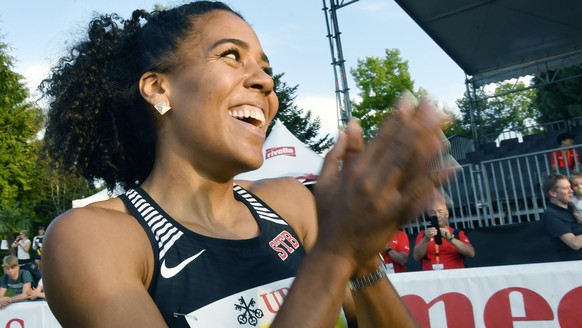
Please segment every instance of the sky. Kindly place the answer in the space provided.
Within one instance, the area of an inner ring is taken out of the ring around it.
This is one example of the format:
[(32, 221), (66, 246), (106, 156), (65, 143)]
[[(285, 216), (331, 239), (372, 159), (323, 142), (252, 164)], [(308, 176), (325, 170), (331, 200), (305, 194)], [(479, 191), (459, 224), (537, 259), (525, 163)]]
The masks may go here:
[[(322, 132), (335, 135), (338, 130), (334, 74), (322, 0), (224, 0), (235, 10), (241, 13), (255, 30), (269, 59), (275, 73), (284, 73), (283, 81), (290, 86), (298, 85), (296, 104), (304, 110), (310, 110), (322, 120)], [(361, 0), (338, 9), (338, 20), (351, 100), (356, 98), (359, 92), (349, 73), (350, 69), (356, 67), (358, 59), (369, 57), (384, 57), (386, 49), (398, 49), (403, 59), (408, 61), (409, 71), (417, 89), (421, 87), (427, 90), (433, 98), (451, 110), (455, 110), (455, 101), (463, 96), (465, 75), (456, 63), (392, 0)], [(94, 13), (116, 13), (127, 19), (134, 9), (153, 10), (155, 4), (172, 7), (188, 1), (148, 0), (65, 0), (35, 1), (27, 0), (13, 1), (3, 0), (0, 16), (0, 41), (8, 45), (8, 54), (14, 58), (14, 70), (22, 75), (33, 96), (39, 96), (36, 87), (72, 43), (84, 36), (87, 25)]]

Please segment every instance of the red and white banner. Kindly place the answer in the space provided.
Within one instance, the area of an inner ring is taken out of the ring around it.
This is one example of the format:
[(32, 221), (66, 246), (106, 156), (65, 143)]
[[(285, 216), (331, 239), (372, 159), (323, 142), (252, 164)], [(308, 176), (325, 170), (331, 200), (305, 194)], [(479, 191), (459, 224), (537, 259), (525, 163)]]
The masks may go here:
[(22, 301), (24, 302), (14, 303), (5, 308), (0, 311), (0, 328), (60, 328), (60, 325), (50, 310), (46, 301)]
[[(565, 328), (582, 327), (582, 261), (503, 266), (389, 274), (390, 279), (422, 327), (470, 328), (475, 327), (498, 328), (525, 328), (558, 327)], [(0, 328), (51, 328), (60, 326), (52, 314), (46, 302), (42, 301), (15, 303), (0, 311)]]
[(419, 323), (421, 327), (437, 327), (460, 328), (482, 327), (493, 328), (560, 327), (565, 328), (582, 327), (582, 261), (488, 267), (390, 274), (390, 279)]

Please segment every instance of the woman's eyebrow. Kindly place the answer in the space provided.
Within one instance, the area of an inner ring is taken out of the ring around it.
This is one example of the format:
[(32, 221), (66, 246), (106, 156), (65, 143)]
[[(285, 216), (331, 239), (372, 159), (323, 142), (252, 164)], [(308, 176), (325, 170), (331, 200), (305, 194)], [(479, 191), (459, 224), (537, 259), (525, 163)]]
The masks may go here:
[[(213, 49), (223, 44), (227, 43), (231, 43), (236, 45), (245, 50), (248, 50), (250, 47), (248, 43), (242, 40), (233, 38), (225, 38), (219, 40), (213, 44), (209, 49)], [(269, 60), (266, 54), (262, 52), (261, 59), (267, 63), (269, 63)]]

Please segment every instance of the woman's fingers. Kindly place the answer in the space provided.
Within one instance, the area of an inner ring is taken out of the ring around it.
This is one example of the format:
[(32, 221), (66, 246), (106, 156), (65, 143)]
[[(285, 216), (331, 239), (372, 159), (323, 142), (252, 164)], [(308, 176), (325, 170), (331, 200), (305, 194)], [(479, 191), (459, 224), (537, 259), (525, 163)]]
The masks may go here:
[(337, 142), (331, 150), (327, 154), (318, 180), (318, 184), (322, 190), (322, 188), (336, 179), (340, 171), (351, 165), (351, 164), (365, 148), (361, 127), (356, 119), (352, 119), (348, 124), (348, 126), (345, 132), (340, 131)]
[(332, 180), (336, 178), (340, 169), (342, 161), (347, 151), (348, 139), (347, 135), (344, 132), (340, 131), (336, 144), (332, 148), (326, 155), (320, 174), (318, 182), (324, 182)]
[(399, 103), (394, 115), (383, 124), (378, 134), (368, 145), (364, 144), (360, 127), (356, 120), (350, 122), (345, 133), (341, 133), (337, 143), (326, 157), (316, 192), (321, 223), (327, 226), (320, 230), (321, 234), (335, 241), (343, 241), (349, 245), (358, 245), (345, 251), (357, 253), (356, 260), (365, 259), (383, 247), (390, 234), (402, 224), (413, 219), (421, 213), (434, 191), (452, 173), (455, 162), (450, 160), (445, 156), (448, 144), (441, 130), (448, 118), (428, 101), (418, 102), (411, 98), (404, 97)]
[(346, 168), (351, 166), (351, 163), (355, 161), (359, 154), (363, 152), (365, 148), (364, 140), (362, 134), (362, 129), (357, 119), (351, 119), (348, 124), (347, 131), (348, 142), (347, 149), (342, 166), (342, 167)]
[(444, 122), (446, 117), (433, 108), (421, 105), (418, 109), (414, 108), (411, 101), (403, 101), (398, 110), (383, 126), (378, 135), (368, 146), (366, 150), (359, 157), (354, 173), (360, 175), (362, 179), (370, 180), (365, 184), (371, 184), (380, 192), (391, 193), (395, 188), (399, 189), (414, 179), (427, 179), (434, 160), (439, 157), (445, 149), (442, 138), (440, 127)]

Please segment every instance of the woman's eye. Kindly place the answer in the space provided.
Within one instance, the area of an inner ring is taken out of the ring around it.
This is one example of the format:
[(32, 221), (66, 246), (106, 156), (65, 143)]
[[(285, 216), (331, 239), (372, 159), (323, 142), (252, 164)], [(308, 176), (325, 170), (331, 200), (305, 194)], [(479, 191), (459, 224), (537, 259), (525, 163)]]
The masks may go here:
[(221, 58), (222, 57), (228, 58), (233, 60), (238, 61), (240, 60), (240, 54), (238, 50), (236, 49), (229, 49), (221, 54)]

